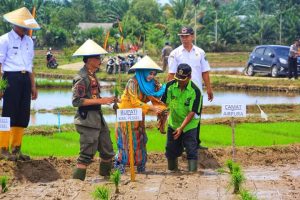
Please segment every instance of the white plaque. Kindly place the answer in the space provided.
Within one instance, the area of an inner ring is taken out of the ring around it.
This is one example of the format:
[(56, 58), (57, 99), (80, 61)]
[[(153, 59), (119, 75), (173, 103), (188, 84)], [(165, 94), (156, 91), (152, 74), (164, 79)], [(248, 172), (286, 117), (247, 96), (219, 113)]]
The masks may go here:
[(244, 104), (222, 104), (222, 117), (246, 117), (246, 105)]
[(10, 131), (10, 117), (0, 117), (0, 131)]
[(118, 122), (133, 121), (142, 121), (142, 109), (140, 108), (137, 108), (133, 109), (117, 109), (117, 120)]

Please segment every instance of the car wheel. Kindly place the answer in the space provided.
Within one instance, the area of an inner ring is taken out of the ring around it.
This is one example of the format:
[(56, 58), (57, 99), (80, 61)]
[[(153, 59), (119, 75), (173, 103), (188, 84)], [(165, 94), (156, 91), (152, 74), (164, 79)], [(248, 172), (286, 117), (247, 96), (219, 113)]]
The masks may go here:
[(278, 67), (275, 65), (274, 65), (271, 70), (271, 76), (274, 77), (278, 77)]
[(251, 64), (250, 64), (247, 69), (247, 75), (249, 76), (253, 76), (255, 74), (254, 71), (254, 66)]

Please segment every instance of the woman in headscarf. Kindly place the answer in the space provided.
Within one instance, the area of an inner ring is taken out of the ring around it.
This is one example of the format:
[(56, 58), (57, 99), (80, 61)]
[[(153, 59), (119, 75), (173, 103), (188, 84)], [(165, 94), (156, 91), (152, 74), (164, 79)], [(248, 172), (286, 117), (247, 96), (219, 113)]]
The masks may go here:
[[(165, 90), (165, 85), (162, 85), (154, 79), (157, 73), (163, 71), (150, 57), (146, 56), (129, 70), (129, 72), (134, 70), (135, 74), (128, 82), (121, 98), (121, 103), (118, 104), (119, 109), (138, 108), (142, 108), (143, 117), (143, 121), (127, 122), (121, 122), (117, 123), (116, 132), (118, 151), (115, 157), (115, 161), (114, 166), (123, 173), (125, 172), (125, 166), (129, 164), (129, 146), (128, 123), (131, 123), (132, 134), (134, 150), (134, 163), (137, 167), (138, 174), (139, 173), (145, 172), (145, 167), (147, 159), (147, 153), (146, 149), (147, 137), (145, 127), (145, 115), (150, 111), (156, 113), (159, 117), (167, 115), (161, 114), (166, 110), (166, 106), (160, 100), (160, 98), (163, 94)], [(162, 133), (163, 131), (164, 124), (160, 123), (161, 127), (159, 128)], [(151, 101), (152, 105), (146, 103)]]

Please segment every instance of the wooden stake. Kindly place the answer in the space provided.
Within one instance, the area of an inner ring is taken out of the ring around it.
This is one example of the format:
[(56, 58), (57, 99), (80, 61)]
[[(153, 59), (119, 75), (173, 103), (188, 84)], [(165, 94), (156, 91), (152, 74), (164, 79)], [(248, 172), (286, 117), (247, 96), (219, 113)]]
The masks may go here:
[(133, 153), (134, 153), (132, 133), (131, 124), (131, 122), (127, 122), (128, 126), (129, 141), (129, 145), (130, 149), (129, 147), (130, 161), (130, 166), (131, 180), (132, 182), (135, 181), (135, 176), (134, 161), (134, 157)]
[(235, 161), (235, 132), (234, 128), (235, 124), (233, 116), (231, 121), (232, 133), (232, 160)]

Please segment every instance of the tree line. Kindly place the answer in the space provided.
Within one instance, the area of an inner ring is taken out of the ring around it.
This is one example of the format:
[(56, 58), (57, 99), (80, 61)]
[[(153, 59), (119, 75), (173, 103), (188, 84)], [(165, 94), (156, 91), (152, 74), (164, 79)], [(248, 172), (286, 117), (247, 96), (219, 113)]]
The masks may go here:
[[(1, 16), (6, 13), (18, 8), (25, 6), (30, 10), (35, 6), (36, 10), (36, 19), (43, 29), (33, 32), (37, 39), (37, 46), (42, 48), (45, 47), (61, 48), (81, 45), (88, 37), (103, 45), (106, 33), (103, 28), (94, 28), (87, 30), (80, 30), (78, 27), (79, 22), (110, 23), (114, 24), (110, 31), (110, 35), (108, 43), (112, 45), (122, 37), (127, 44), (138, 44), (144, 46), (151, 53), (159, 53), (165, 42), (168, 41), (174, 46), (178, 46), (180, 43), (177, 33), (182, 25), (187, 25), (193, 27), (196, 31), (196, 44), (207, 51), (238, 51), (249, 50), (254, 46), (260, 44), (275, 44), (290, 45), (294, 39), (300, 36), (300, 0), (182, 0), (169, 0), (169, 3), (162, 5), (155, 0), (1, 0), (0, 12)], [(1, 35), (10, 30), (12, 26), (0, 19), (0, 33)], [(121, 32), (120, 30), (119, 23), (121, 24)]]

